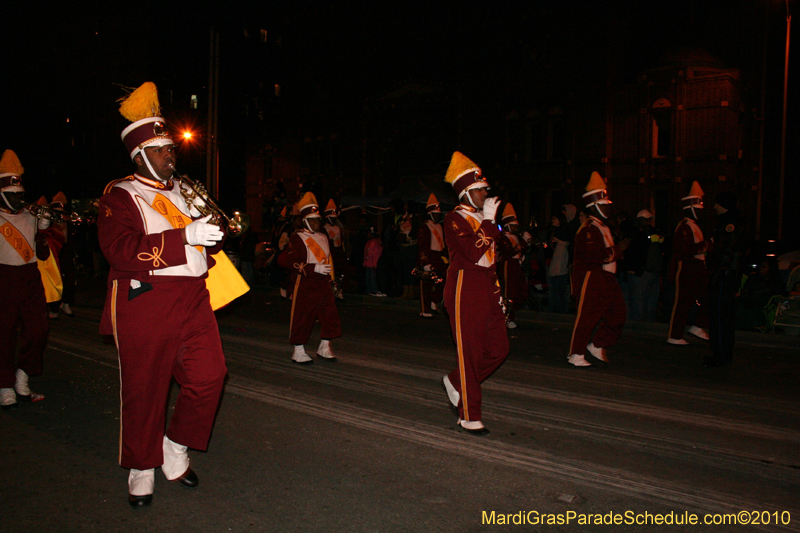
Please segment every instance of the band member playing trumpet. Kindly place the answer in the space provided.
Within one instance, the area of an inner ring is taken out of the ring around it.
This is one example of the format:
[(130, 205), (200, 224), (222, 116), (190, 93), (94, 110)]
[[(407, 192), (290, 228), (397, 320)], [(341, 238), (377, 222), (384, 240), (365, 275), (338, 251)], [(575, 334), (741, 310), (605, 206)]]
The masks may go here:
[(528, 298), (528, 281), (522, 266), (523, 255), (528, 247), (528, 243), (518, 235), (519, 231), (519, 223), (513, 207), (511, 203), (507, 203), (504, 210), (502, 219), (503, 231), (497, 242), (498, 250), (497, 273), (505, 302), (506, 310), (506, 325), (509, 330), (517, 327), (515, 320), (515, 312), (523, 308)]
[(292, 300), (289, 342), (294, 345), (292, 360), (299, 364), (310, 364), (314, 361), (305, 351), (304, 345), (308, 340), (317, 319), (321, 324), (321, 341), (315, 354), (324, 360), (335, 361), (336, 358), (331, 348), (330, 341), (341, 336), (341, 326), (339, 314), (335, 304), (333, 285), (335, 273), (332, 260), (330, 239), (325, 231), (321, 231), (322, 222), (317, 201), (313, 193), (307, 192), (297, 205), (303, 226), (291, 236), (289, 244), (288, 260), (292, 273)]
[(481, 385), (505, 360), (509, 350), (509, 345), (495, 267), (496, 241), (501, 235), (494, 221), (499, 202), (499, 198), (487, 198), (488, 184), (479, 167), (459, 152), (454, 152), (444, 180), (452, 185), (461, 203), (445, 217), (444, 226), (445, 237), (450, 255), (450, 262), (445, 289), (445, 302), (457, 350), (458, 367), (443, 378), (443, 385), (446, 390), (451, 410), (457, 411), (459, 427), (470, 434), (479, 436), (489, 434), (482, 421), (481, 403), (482, 399)]
[[(439, 202), (434, 194), (430, 194), (427, 202), (426, 209), (428, 219), (420, 227), (418, 234), (418, 253), (417, 268), (426, 273), (434, 274), (441, 279), (445, 279), (448, 260), (447, 255), (447, 248), (444, 237), (444, 231), (441, 224), (442, 216)], [(436, 310), (438, 306), (442, 304), (444, 285), (443, 281), (435, 282), (430, 279), (420, 279), (421, 309), (420, 316), (424, 318), (433, 318), (431, 310)]]
[[(24, 190), (21, 177), (24, 170), (13, 150), (6, 150), (0, 159), (0, 258), (0, 353), (0, 405), (5, 410), (17, 407), (17, 399), (32, 401), (43, 399), (42, 395), (31, 393), (28, 383), (28, 378), (42, 373), (43, 355), (49, 327), (46, 312), (45, 292), (36, 259), (46, 260), (51, 253), (46, 240), (40, 231), (49, 228), (50, 220), (39, 219), (23, 206)], [(20, 332), (20, 353), (15, 357), (18, 327)]]
[[(197, 486), (198, 480), (189, 463), (187, 448), (206, 450), (227, 371), (216, 320), (211, 305), (205, 279), (214, 262), (211, 254), (222, 247), (224, 233), (217, 225), (209, 224), (210, 215), (199, 218), (200, 213), (188, 206), (179, 182), (174, 179), (176, 156), (172, 140), (161, 117), (155, 85), (146, 82), (123, 101), (119, 112), (132, 123), (122, 131), (122, 140), (136, 168), (135, 174), (109, 184), (99, 202), (98, 231), (100, 246), (110, 266), (107, 298), (101, 322), (101, 334), (114, 334), (118, 350), (121, 384), (120, 439), (119, 465), (130, 470), (128, 480), (129, 504), (135, 508), (151, 505), (155, 481), (155, 468), (160, 467), (167, 479), (189, 488)], [(167, 402), (172, 379), (181, 386), (168, 428), (166, 424)]]
[(325, 220), (324, 229), (330, 239), (332, 246), (332, 251), (333, 267), (337, 277), (337, 281), (335, 289), (335, 297), (340, 300), (344, 300), (344, 292), (346, 280), (347, 258), (344, 245), (342, 224), (338, 217), (338, 209), (333, 199), (330, 199), (324, 212)]

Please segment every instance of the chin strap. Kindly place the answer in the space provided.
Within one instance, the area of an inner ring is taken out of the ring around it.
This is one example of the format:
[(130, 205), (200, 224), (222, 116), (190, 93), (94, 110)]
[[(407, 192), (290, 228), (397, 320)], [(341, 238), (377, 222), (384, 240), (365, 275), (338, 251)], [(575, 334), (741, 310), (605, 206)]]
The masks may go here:
[(2, 196), (4, 202), (12, 214), (17, 212), (17, 210), (14, 210), (12, 206), (9, 203), (5, 195), (5, 192), (0, 192), (0, 196)]
[(691, 213), (691, 218), (696, 221), (699, 221), (699, 216), (694, 207), (693, 206), (689, 209)]
[(597, 212), (601, 215), (603, 219), (608, 219), (607, 215), (601, 209), (599, 204), (595, 204), (593, 207), (595, 208)]
[(480, 210), (474, 203), (468, 190), (465, 190), (462, 194), (462, 196), (466, 196), (470, 205), (477, 210)]
[(311, 233), (316, 233), (310, 226), (308, 220), (308, 218), (305, 218), (303, 221), (304, 224)]
[(154, 179), (165, 184), (166, 180), (162, 180), (155, 172), (149, 161), (148, 157), (146, 156), (146, 152), (142, 149), (140, 152), (147, 167)]

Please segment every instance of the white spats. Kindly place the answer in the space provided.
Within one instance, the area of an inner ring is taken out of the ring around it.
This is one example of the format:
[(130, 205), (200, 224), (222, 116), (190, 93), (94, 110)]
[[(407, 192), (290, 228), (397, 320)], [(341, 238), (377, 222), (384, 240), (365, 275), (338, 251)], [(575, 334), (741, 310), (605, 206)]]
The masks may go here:
[(706, 329), (700, 328), (696, 326), (691, 326), (688, 331), (688, 333), (700, 339), (708, 341), (709, 339), (709, 335)]
[(447, 394), (450, 401), (452, 405), (457, 407), (459, 403), (460, 399), (460, 395), (458, 391), (454, 387), (450, 381), (448, 376), (444, 376), (442, 380)]
[(16, 369), (16, 376), (15, 389), (17, 394), (21, 396), (30, 396), (31, 392), (29, 386), (29, 382), (28, 375), (21, 369)]
[(154, 469), (142, 470), (131, 469), (130, 472), (128, 481), (129, 487), (129, 494), (133, 496), (145, 496), (153, 494), (155, 480)]
[(304, 346), (300, 345), (295, 345), (293, 354), (292, 356), (292, 360), (297, 363), (303, 364), (313, 362), (310, 356), (305, 352)]
[(516, 323), (513, 321), (508, 321), (506, 324), (507, 328), (510, 329), (515, 329), (518, 327)]
[(608, 364), (608, 359), (606, 353), (606, 349), (595, 346), (592, 342), (588, 344), (587, 349), (592, 356)]
[(15, 392), (13, 388), (2, 388), (0, 391), (0, 406), (7, 409), (16, 404), (16, 396)]
[(572, 354), (567, 357), (568, 362), (574, 366), (579, 367), (587, 367), (592, 365), (585, 359), (584, 355), (580, 354)]
[(321, 340), (320, 344), (316, 352), (318, 356), (323, 358), (332, 360), (336, 358), (331, 348), (329, 340)]
[[(165, 435), (163, 439), (163, 447), (164, 463), (162, 466), (162, 471), (168, 480), (174, 480), (186, 473), (190, 465), (188, 454), (188, 448), (172, 441)], [(137, 495), (132, 492), (131, 494)]]
[(481, 421), (470, 421), (460, 420), (459, 423), (461, 427), (465, 429), (474, 431), (483, 429), (485, 427)]

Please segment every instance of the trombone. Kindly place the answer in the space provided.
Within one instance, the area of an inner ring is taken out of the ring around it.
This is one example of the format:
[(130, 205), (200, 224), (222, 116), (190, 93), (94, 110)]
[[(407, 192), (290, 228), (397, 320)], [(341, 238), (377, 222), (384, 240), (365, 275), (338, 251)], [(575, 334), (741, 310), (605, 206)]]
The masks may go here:
[(69, 223), (67, 222), (77, 223), (81, 221), (79, 213), (69, 213), (62, 211), (56, 210), (46, 205), (33, 204), (23, 201), (22, 204), (26, 208), (38, 219), (44, 219), (58, 223)]
[(186, 201), (189, 210), (193, 207), (204, 216), (211, 215), (210, 223), (227, 228), (227, 234), (235, 238), (246, 230), (243, 218), (237, 211), (233, 217), (229, 217), (214, 201), (207, 192), (204, 186), (178, 173), (174, 166), (172, 166), (174, 174), (180, 184), (180, 192)]

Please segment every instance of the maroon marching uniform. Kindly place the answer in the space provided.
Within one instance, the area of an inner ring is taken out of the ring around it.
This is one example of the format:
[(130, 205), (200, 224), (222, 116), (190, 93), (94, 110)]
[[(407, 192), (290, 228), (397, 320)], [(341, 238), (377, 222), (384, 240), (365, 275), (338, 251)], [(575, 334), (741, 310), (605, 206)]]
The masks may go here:
[[(47, 340), (49, 326), (46, 311), (46, 300), (40, 272), (37, 265), (37, 259), (46, 260), (51, 253), (41, 233), (37, 232), (37, 219), (27, 209), (15, 214), (0, 211), (0, 303), (0, 388), (14, 388), (16, 379), (15, 372), (18, 367), (31, 377), (42, 373), (43, 353)], [(18, 326), (20, 337), (20, 351), (15, 359)]]
[(670, 321), (669, 338), (674, 339), (683, 339), (685, 327), (687, 323), (690, 309), (696, 301), (700, 304), (693, 324), (700, 328), (709, 328), (707, 311), (708, 301), (708, 273), (705, 260), (705, 253), (708, 243), (704, 240), (702, 232), (696, 222), (685, 217), (676, 228), (673, 243), (673, 252), (668, 273), (668, 279), (675, 282), (675, 298)]
[[(590, 215), (580, 227), (575, 238), (574, 256), (572, 277), (573, 297), (579, 303), (571, 341), (570, 354), (584, 355), (591, 340), (598, 348), (606, 348), (614, 345), (622, 332), (626, 317), (626, 309), (623, 295), (616, 279), (616, 262), (623, 255), (619, 245), (615, 245), (610, 231), (600, 219)], [(592, 334), (597, 325), (597, 330), (592, 341)]]
[(143, 470), (158, 467), (164, 463), (162, 441), (165, 434), (166, 411), (170, 380), (174, 378), (180, 386), (180, 392), (166, 434), (170, 440), (195, 449), (206, 450), (227, 371), (216, 321), (205, 284), (208, 269), (215, 263), (211, 255), (222, 247), (222, 241), (213, 248), (195, 247), (184, 244), (181, 229), (193, 221), (177, 184), (171, 181), (166, 184), (137, 175), (109, 184), (99, 204), (98, 233), (101, 248), (110, 266), (108, 293), (101, 323), (101, 334), (114, 334), (119, 354), (121, 384), (120, 449), (119, 462), (122, 467)]
[(445, 238), (450, 256), (450, 261), (444, 295), (452, 331), (457, 348), (458, 367), (446, 376), (460, 395), (458, 409), (460, 418), (465, 421), (478, 421), (482, 420), (481, 405), (481, 383), (491, 375), (506, 359), (509, 349), (505, 320), (500, 303), (501, 296), (495, 269), (495, 242), (501, 233), (492, 221), (482, 219), (482, 213), (462, 204), (446, 215), (444, 223)]
[(497, 242), (498, 251), (497, 270), (498, 276), (504, 299), (510, 307), (507, 311), (508, 319), (512, 323), (515, 319), (515, 312), (523, 308), (528, 298), (528, 285), (527, 278), (522, 268), (521, 259), (528, 245), (524, 240), (510, 232), (504, 230)]
[[(417, 239), (418, 247), (418, 256), (417, 267), (422, 269), (429, 264), (441, 279), (446, 277), (447, 264), (445, 260), (447, 256), (447, 249), (442, 225), (429, 220), (420, 226)], [(420, 280), (421, 312), (425, 314), (431, 314), (431, 303), (438, 303), (442, 301), (445, 282), (436, 283), (425, 280)]]
[(292, 272), (290, 288), (292, 296), (289, 343), (296, 345), (303, 345), (308, 341), (316, 320), (319, 319), (321, 326), (320, 337), (328, 340), (341, 337), (341, 324), (331, 284), (332, 276), (315, 272), (315, 265), (319, 263), (331, 264), (331, 243), (327, 233), (323, 231), (313, 233), (307, 230), (298, 230), (290, 237), (288, 260)]

